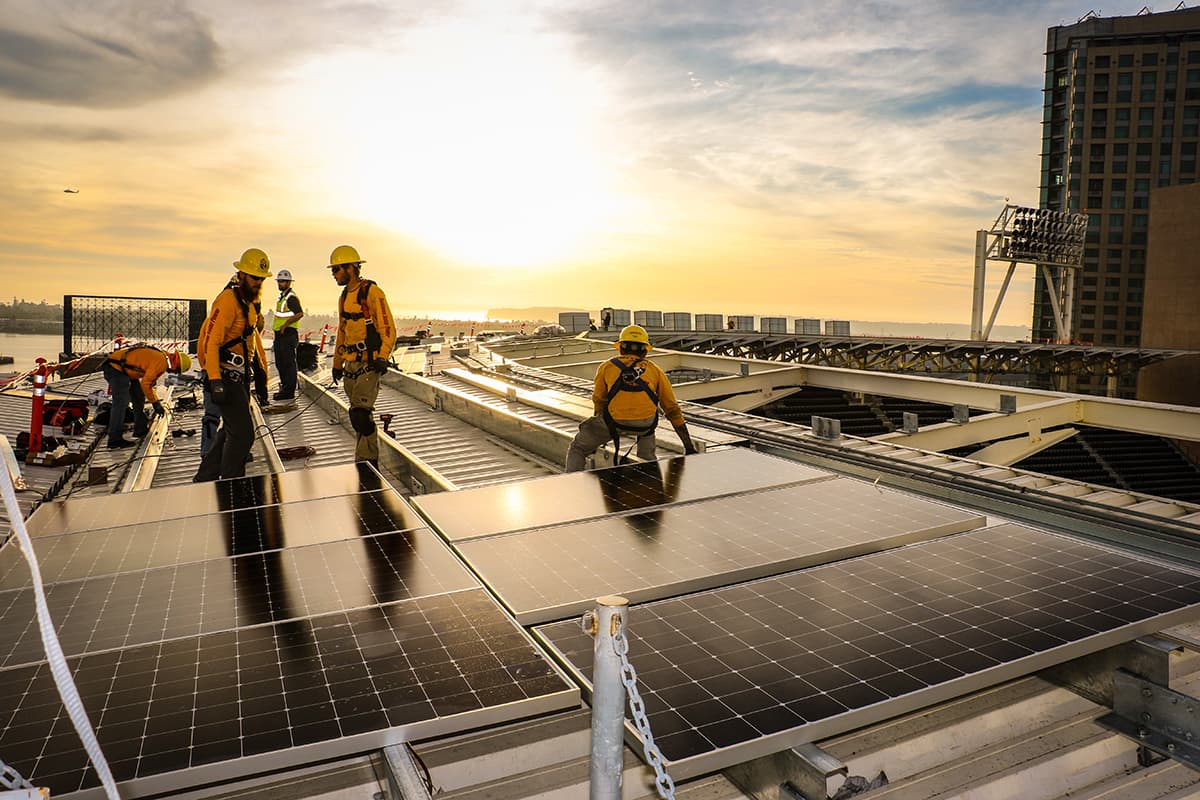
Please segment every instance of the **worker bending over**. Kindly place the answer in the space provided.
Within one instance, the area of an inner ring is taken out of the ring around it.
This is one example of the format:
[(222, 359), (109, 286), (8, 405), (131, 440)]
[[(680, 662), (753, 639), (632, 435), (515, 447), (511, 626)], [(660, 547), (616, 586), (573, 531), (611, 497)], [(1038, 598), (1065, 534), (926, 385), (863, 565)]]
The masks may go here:
[(257, 304), (264, 279), (271, 276), (268, 254), (257, 248), (249, 248), (234, 265), (238, 270), (234, 280), (217, 297), (199, 335), (198, 356), (212, 401), (221, 408), (221, 426), (210, 448), (204, 455), (193, 481), (200, 482), (245, 475), (245, 461), (253, 443), (253, 427), (249, 404), (256, 371), (262, 374), (258, 390), (260, 404), (266, 405), (266, 357), (259, 331), (260, 308)]
[(155, 417), (165, 415), (165, 410), (155, 390), (155, 383), (168, 370), (176, 374), (190, 370), (192, 361), (187, 353), (163, 351), (149, 345), (136, 344), (112, 351), (101, 368), (111, 393), (111, 401), (107, 445), (110, 449), (134, 446), (136, 442), (124, 439), (123, 430), (128, 409), (132, 403), (134, 418), (133, 436), (140, 438), (148, 432), (149, 421), (143, 406), (149, 400)]
[(390, 357), (396, 341), (396, 327), (384, 292), (377, 284), (360, 276), (362, 260), (354, 246), (340, 245), (331, 252), (329, 268), (336, 283), (343, 288), (338, 304), (338, 325), (332, 375), (335, 381), (341, 381), (350, 405), (349, 413), (351, 425), (357, 435), (355, 461), (368, 461), (378, 468), (379, 452), (378, 434), (374, 418), (374, 406), (377, 398), (380, 376), (387, 372)]
[(696, 452), (681, 410), (668, 377), (659, 366), (646, 359), (646, 354), (652, 349), (645, 329), (637, 325), (629, 325), (622, 330), (616, 344), (620, 355), (604, 362), (597, 369), (592, 397), (595, 414), (581, 423), (568, 451), (565, 468), (567, 472), (584, 470), (586, 458), (609, 440), (613, 442), (616, 459), (619, 455), (619, 436), (623, 433), (636, 437), (637, 458), (648, 461), (656, 459), (656, 433), (660, 406), (678, 434), (687, 455)]

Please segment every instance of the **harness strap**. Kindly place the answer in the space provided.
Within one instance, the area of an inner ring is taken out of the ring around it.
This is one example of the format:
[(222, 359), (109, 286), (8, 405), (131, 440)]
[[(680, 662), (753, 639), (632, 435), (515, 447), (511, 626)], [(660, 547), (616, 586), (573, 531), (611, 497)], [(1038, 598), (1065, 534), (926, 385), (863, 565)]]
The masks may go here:
[(134, 344), (127, 348), (120, 358), (114, 358), (110, 355), (107, 359), (107, 363), (117, 366), (123, 373), (128, 374), (131, 369), (143, 376), (145, 375), (145, 369), (134, 365), (128, 365), (127, 360), (128, 354), (136, 350), (145, 349), (150, 349), (157, 350), (158, 348), (145, 344)]
[[(346, 312), (344, 306), (349, 293), (349, 287), (344, 288), (339, 301), (339, 318), (350, 321), (365, 320), (366, 331), (365, 342), (366, 360), (372, 360), (382, 345), (382, 339), (375, 326), (367, 300), (370, 288), (376, 283), (367, 279), (360, 279), (360, 284), (357, 290), (356, 299), (360, 308), (359, 312)], [(347, 351), (353, 349), (361, 352), (365, 349), (350, 345), (342, 347)]]
[(639, 356), (628, 366), (616, 356), (608, 360), (622, 371), (609, 389), (602, 412), (602, 416), (608, 428), (614, 447), (614, 458), (619, 460), (620, 448), (620, 426), (611, 415), (608, 407), (620, 391), (644, 391), (652, 401), (654, 412), (654, 418), (647, 430), (657, 427), (659, 398), (636, 370), (636, 366), (645, 360), (644, 356)]
[[(239, 294), (235, 285), (231, 284), (228, 288), (232, 289), (235, 300), (243, 312), (244, 320), (244, 327), (241, 335), (229, 340), (218, 347), (218, 351), (223, 360), (222, 366), (228, 362), (233, 369), (242, 367), (246, 385), (249, 386), (251, 381), (251, 364), (254, 358), (247, 341), (256, 329), (249, 321), (249, 303), (245, 302)], [(243, 354), (232, 352), (231, 347), (239, 342), (242, 344)], [(257, 303), (256, 308), (261, 316), (261, 308)], [(240, 358), (242, 363), (237, 363)]]

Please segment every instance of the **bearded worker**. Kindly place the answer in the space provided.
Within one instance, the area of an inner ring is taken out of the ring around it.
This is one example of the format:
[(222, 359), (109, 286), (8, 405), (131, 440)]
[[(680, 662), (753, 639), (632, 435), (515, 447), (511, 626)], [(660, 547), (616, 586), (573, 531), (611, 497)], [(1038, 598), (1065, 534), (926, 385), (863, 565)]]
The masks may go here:
[[(269, 258), (263, 250), (250, 247), (234, 265), (238, 271), (233, 280), (215, 299), (198, 338), (198, 357), (211, 399), (221, 410), (221, 426), (211, 447), (204, 455), (193, 481), (199, 482), (244, 476), (246, 459), (253, 442), (253, 426), (250, 409), (250, 400), (256, 373), (267, 374), (267, 363), (260, 333), (260, 297), (263, 281), (271, 275)], [(268, 398), (260, 396), (260, 403), (265, 404)]]

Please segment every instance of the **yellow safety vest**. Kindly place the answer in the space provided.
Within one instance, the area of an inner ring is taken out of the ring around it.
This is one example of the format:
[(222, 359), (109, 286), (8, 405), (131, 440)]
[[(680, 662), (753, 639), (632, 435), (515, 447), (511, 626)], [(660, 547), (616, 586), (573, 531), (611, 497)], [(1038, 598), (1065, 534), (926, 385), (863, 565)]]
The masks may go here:
[(288, 300), (294, 294), (290, 288), (285, 293), (281, 295), (276, 305), (274, 317), (273, 328), (277, 332), (292, 323), (292, 318), (296, 316), (296, 312), (293, 312), (288, 309)]

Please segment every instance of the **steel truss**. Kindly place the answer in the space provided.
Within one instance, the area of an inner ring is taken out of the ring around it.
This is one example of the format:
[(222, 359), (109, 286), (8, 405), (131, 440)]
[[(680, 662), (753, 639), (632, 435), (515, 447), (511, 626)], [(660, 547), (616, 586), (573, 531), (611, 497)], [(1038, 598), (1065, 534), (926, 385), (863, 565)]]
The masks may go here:
[(1023, 376), (1033, 385), (1061, 377), (1102, 376), (1108, 380), (1111, 396), (1120, 378), (1133, 378), (1143, 366), (1194, 351), (1120, 348), (1073, 345), (1013, 343), (946, 340), (848, 337), (655, 331), (653, 337), (656, 347), (740, 358), (890, 372), (976, 376), (981, 382), (991, 382), (997, 376)]

